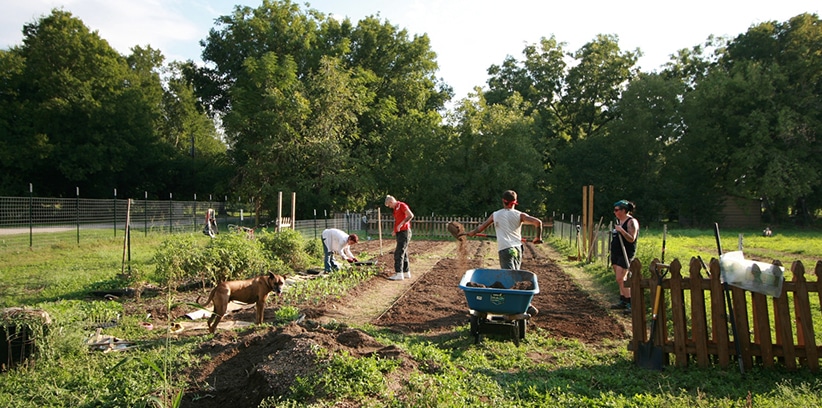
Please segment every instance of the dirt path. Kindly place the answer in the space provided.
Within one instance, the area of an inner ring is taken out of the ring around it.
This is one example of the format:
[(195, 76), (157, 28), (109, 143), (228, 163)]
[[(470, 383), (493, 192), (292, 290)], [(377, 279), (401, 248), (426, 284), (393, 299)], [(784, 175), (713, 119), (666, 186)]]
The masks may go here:
[[(430, 241), (419, 243), (412, 241), (410, 248), (410, 264), (412, 275), (411, 279), (405, 279), (401, 281), (392, 281), (386, 278), (393, 273), (393, 248), (389, 251), (385, 251), (386, 242), (384, 242), (383, 255), (378, 258), (378, 265), (381, 265), (382, 274), (358, 288), (341, 301), (332, 305), (315, 319), (322, 323), (334, 321), (358, 325), (370, 323), (392, 307), (395, 301), (414, 288), (415, 283), (441, 260), (455, 251), (456, 244), (452, 242), (440, 241)], [(358, 245), (356, 250), (379, 254), (371, 248), (375, 244)], [(388, 245), (394, 244), (389, 240)]]
[[(411, 249), (412, 279), (398, 282), (386, 279), (392, 272), (393, 248), (378, 259), (384, 273), (354, 291), (343, 301), (328, 306), (322, 311), (315, 311), (312, 316), (321, 322), (335, 321), (356, 324), (369, 323), (388, 327), (403, 333), (433, 333), (452, 331), (454, 327), (466, 324), (468, 320), (468, 309), (464, 293), (459, 287), (459, 281), (466, 270), (474, 268), (497, 268), (496, 243), (488, 240), (470, 240), (462, 243), (455, 241), (412, 241)], [(608, 294), (598, 292), (579, 270), (567, 272), (555, 261), (560, 255), (549, 246), (527, 244), (522, 268), (537, 274), (540, 293), (536, 295), (531, 303), (541, 311), (528, 322), (560, 337), (574, 337), (586, 342), (596, 342), (606, 338), (623, 338), (628, 334), (624, 318), (607, 310)], [(370, 242), (356, 250), (377, 253)]]

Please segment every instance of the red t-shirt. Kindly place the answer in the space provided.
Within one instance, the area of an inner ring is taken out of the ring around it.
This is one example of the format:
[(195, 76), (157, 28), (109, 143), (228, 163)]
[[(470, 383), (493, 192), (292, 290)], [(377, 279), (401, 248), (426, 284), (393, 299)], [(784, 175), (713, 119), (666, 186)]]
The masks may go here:
[(397, 225), (405, 219), (407, 212), (409, 208), (407, 204), (403, 202), (397, 201), (396, 205), (393, 210), (393, 216), (395, 221), (394, 230), (396, 232), (408, 230), (410, 229), (410, 221), (402, 226), (400, 229), (397, 229)]

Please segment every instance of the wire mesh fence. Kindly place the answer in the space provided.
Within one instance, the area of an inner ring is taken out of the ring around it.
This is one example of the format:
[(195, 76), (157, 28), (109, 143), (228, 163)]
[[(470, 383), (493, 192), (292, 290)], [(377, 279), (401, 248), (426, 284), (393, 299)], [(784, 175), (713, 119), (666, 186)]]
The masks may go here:
[[(364, 239), (378, 239), (380, 231), (384, 237), (390, 237), (393, 223), (390, 212), (381, 214), (377, 211), (333, 213), (323, 212), (322, 218), (295, 220), (271, 214), (257, 216), (251, 211), (246, 211), (242, 204), (223, 201), (189, 201), (133, 199), (47, 198), (33, 197), (0, 197), (0, 250), (12, 250), (62, 244), (78, 244), (82, 241), (111, 237), (124, 236), (127, 222), (130, 227), (131, 234), (165, 234), (202, 231), (206, 225), (209, 209), (214, 209), (219, 230), (228, 231), (230, 226), (276, 229), (272, 222), (281, 221), (307, 238), (318, 238), (324, 229), (337, 228), (348, 232), (361, 234)], [(412, 223), (416, 236), (431, 239), (452, 239), (445, 227), (449, 221), (457, 220), (473, 227), (485, 218), (470, 219), (436, 216), (417, 217)], [(522, 232), (528, 236), (534, 236), (530, 226), (526, 226)]]
[(82, 239), (90, 237), (98, 238), (108, 233), (115, 237), (124, 234), (127, 220), (130, 226), (131, 233), (175, 233), (201, 230), (205, 224), (205, 218), (209, 208), (218, 209), (218, 221), (221, 217), (224, 223), (249, 223), (245, 218), (251, 219), (252, 214), (244, 212), (242, 208), (238, 209), (240, 216), (228, 209), (225, 202), (209, 201), (139, 200), (117, 199), (55, 198), (29, 197), (0, 197), (0, 248), (18, 248), (65, 243), (79, 243)]

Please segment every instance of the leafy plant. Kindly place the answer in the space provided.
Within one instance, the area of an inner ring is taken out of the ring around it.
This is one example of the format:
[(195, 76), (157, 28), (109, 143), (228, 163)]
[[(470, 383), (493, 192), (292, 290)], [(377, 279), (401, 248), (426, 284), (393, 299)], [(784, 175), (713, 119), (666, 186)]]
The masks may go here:
[(261, 273), (269, 268), (269, 258), (265, 256), (262, 245), (256, 240), (250, 240), (239, 234), (221, 234), (209, 241), (205, 250), (204, 269), (210, 274), (210, 278), (214, 283), (229, 280), (243, 279)]
[(287, 304), (295, 304), (312, 303), (317, 304), (330, 299), (336, 299), (346, 294), (353, 287), (375, 275), (380, 271), (374, 267), (363, 267), (361, 268), (350, 268), (324, 276), (320, 279), (312, 279), (300, 281), (294, 284), (289, 286), (288, 290), (282, 293), (283, 302)]
[(290, 229), (286, 229), (278, 232), (273, 232), (261, 231), (257, 238), (261, 243), (268, 257), (272, 259), (280, 259), (293, 270), (305, 270), (312, 262), (312, 257), (306, 250), (305, 238), (298, 232)]
[(304, 248), (305, 252), (311, 257), (317, 259), (322, 259), (324, 255), (323, 251), (323, 247), (321, 239), (308, 239), (305, 241)]
[(172, 286), (183, 281), (204, 278), (201, 274), (205, 266), (205, 252), (193, 235), (189, 234), (167, 236), (156, 251), (153, 259), (155, 266), (155, 273), (157, 281), (167, 286)]
[(293, 306), (282, 306), (275, 311), (275, 315), (274, 319), (276, 323), (283, 323), (290, 322), (295, 320), (299, 317), (300, 313), (299, 309)]

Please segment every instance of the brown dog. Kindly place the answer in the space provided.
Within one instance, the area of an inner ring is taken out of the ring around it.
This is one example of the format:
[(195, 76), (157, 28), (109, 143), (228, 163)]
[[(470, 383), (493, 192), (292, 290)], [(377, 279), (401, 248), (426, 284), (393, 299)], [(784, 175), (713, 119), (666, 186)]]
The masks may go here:
[[(264, 315), (265, 304), (269, 293), (273, 291), (279, 296), (285, 283), (285, 277), (268, 272), (268, 274), (255, 277), (250, 279), (238, 281), (227, 281), (219, 283), (211, 292), (205, 304), (201, 305), (205, 307), (213, 301), (214, 305), (214, 309), (212, 314), (207, 323), (210, 333), (214, 333), (220, 320), (226, 314), (228, 303), (233, 300), (245, 303), (256, 303), (256, 324), (262, 324)], [(196, 302), (199, 304), (199, 297)]]

